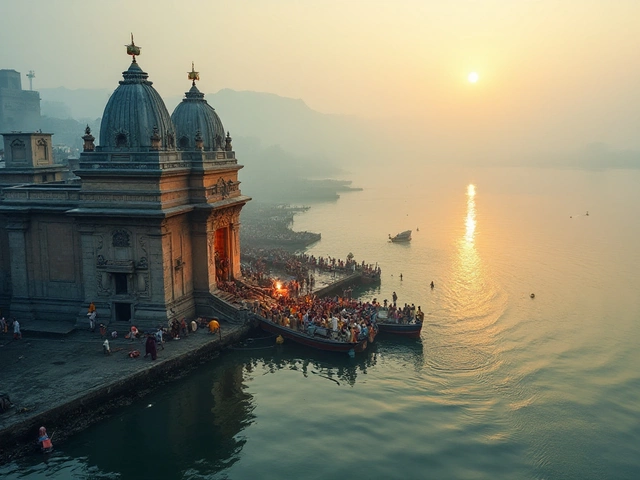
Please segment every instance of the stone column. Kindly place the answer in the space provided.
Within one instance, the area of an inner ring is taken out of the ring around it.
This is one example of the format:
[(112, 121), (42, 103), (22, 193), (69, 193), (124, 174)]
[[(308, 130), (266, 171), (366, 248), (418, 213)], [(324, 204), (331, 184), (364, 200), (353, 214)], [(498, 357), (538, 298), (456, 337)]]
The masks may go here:
[(239, 229), (240, 231), (239, 215), (235, 214), (233, 221), (230, 225), (230, 242), (229, 246), (230, 252), (230, 267), (232, 276), (235, 280), (241, 277), (240, 258), (240, 240)]
[(207, 230), (206, 234), (207, 242), (207, 259), (206, 261), (207, 265), (208, 287), (208, 292), (214, 292), (217, 287), (216, 273), (215, 256), (215, 229), (213, 221), (209, 221), (207, 224)]
[(12, 295), (10, 308), (11, 312), (11, 316), (15, 316), (19, 320), (34, 318), (30, 307), (29, 276), (27, 258), (27, 248), (26, 233), (29, 226), (28, 218), (24, 218), (13, 218), (8, 221), (6, 226), (8, 237), (10, 254)]
[(193, 287), (195, 292), (206, 292), (209, 290), (208, 285), (208, 258), (207, 233), (206, 224), (200, 221), (196, 220), (192, 224), (192, 263)]

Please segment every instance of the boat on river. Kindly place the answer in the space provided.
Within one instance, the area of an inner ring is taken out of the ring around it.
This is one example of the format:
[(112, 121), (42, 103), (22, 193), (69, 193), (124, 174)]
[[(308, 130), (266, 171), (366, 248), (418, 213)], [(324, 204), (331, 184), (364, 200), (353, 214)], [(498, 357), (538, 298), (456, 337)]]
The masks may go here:
[(300, 331), (284, 326), (280, 325), (262, 317), (258, 317), (260, 323), (260, 327), (265, 331), (281, 335), (282, 337), (303, 345), (316, 349), (326, 351), (350, 353), (351, 351), (356, 352), (361, 352), (365, 350), (370, 339), (372, 342), (375, 337), (375, 332), (373, 332), (367, 337), (360, 339), (356, 342), (347, 342), (331, 338), (331, 330), (323, 327), (315, 327), (313, 334)]
[(399, 335), (409, 337), (416, 338), (420, 337), (423, 321), (415, 319), (407, 323), (399, 323), (394, 319), (388, 318), (388, 310), (380, 309), (377, 314), (376, 324), (377, 324), (379, 333)]
[(396, 243), (407, 242), (411, 241), (411, 236), (412, 230), (408, 230), (399, 233), (392, 237), (390, 233), (389, 236), (390, 241)]

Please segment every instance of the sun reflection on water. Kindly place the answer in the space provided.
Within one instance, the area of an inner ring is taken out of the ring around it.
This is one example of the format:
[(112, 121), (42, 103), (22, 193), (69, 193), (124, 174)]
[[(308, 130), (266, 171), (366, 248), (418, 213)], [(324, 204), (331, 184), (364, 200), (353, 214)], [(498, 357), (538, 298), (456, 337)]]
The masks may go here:
[(475, 195), (476, 193), (474, 184), (470, 184), (467, 188), (467, 214), (465, 223), (466, 229), (465, 239), (468, 244), (473, 244), (476, 225), (476, 216)]
[(464, 236), (460, 241), (458, 264), (460, 280), (467, 295), (467, 301), (471, 301), (479, 292), (482, 288), (480, 278), (480, 261), (475, 244), (475, 236), (477, 223), (476, 216), (476, 206), (475, 202), (476, 188), (472, 183), (467, 188), (467, 206), (465, 220), (465, 232)]

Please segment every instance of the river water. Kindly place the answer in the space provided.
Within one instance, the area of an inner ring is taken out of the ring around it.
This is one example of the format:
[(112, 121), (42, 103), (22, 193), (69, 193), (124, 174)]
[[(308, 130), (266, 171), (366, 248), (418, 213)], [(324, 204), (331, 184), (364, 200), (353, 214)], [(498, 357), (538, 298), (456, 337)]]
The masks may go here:
[[(640, 479), (640, 294), (640, 220), (640, 171), (436, 168), (424, 166), (399, 176), (375, 168), (359, 174), (355, 184), (365, 190), (344, 194), (337, 202), (318, 204), (296, 217), (294, 229), (320, 231), (323, 239), (308, 251), (345, 259), (351, 251), (357, 260), (382, 266), (381, 285), (353, 292), (363, 298), (389, 299), (395, 290), (399, 303), (413, 303), (427, 312), (421, 338), (413, 340), (379, 337), (372, 348), (352, 360), (345, 355), (310, 352), (291, 344), (273, 347), (273, 339), (258, 339), (246, 345), (251, 349), (226, 352), (190, 376), (114, 414), (110, 419), (61, 444), (48, 459), (38, 455), (0, 468), (1, 478), (298, 479), (350, 478), (357, 479)], [(412, 228), (413, 240), (408, 244), (390, 244), (388, 235)]]

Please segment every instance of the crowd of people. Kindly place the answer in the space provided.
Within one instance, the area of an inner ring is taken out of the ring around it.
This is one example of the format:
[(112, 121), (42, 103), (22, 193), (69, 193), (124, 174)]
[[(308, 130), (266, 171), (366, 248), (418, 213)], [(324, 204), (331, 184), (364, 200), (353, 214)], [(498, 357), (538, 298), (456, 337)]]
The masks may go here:
[[(136, 340), (140, 341), (145, 340), (145, 353), (144, 357), (151, 357), (152, 360), (156, 360), (158, 348), (164, 350), (165, 339), (179, 340), (195, 332), (200, 328), (208, 330), (209, 333), (217, 333), (221, 336), (221, 331), (219, 322), (216, 318), (209, 319), (200, 317), (189, 322), (188, 322), (185, 316), (181, 319), (173, 318), (169, 320), (167, 326), (158, 325), (158, 327), (147, 330), (143, 332), (134, 325), (131, 325), (124, 337), (132, 342)], [(101, 324), (100, 329), (101, 337), (104, 337), (103, 346), (103, 353), (109, 356), (112, 352), (110, 342), (107, 336), (107, 330), (105, 325)], [(91, 303), (89, 309), (89, 314), (93, 313), (93, 319), (90, 315), (90, 331), (93, 331), (92, 324), (95, 320), (95, 305)], [(137, 358), (141, 353), (137, 350), (133, 349), (129, 351), (130, 358)], [(120, 337), (118, 332), (115, 328), (109, 335), (112, 341)]]
[(374, 335), (377, 330), (375, 323), (376, 307), (373, 303), (347, 299), (340, 297), (331, 297), (319, 298), (309, 295), (295, 297), (293, 296), (282, 295), (267, 303), (261, 301), (258, 305), (254, 304), (254, 312), (275, 323), (310, 335), (319, 334), (337, 340), (348, 342), (357, 342), (362, 339)]
[(282, 270), (293, 277), (300, 285), (300, 291), (312, 292), (315, 285), (315, 272), (326, 272), (348, 274), (359, 272), (369, 281), (380, 279), (381, 270), (378, 265), (367, 264), (364, 260), (360, 263), (355, 261), (353, 254), (349, 254), (345, 260), (329, 256), (325, 257), (311, 255), (304, 253), (293, 253), (283, 249), (265, 249), (243, 248), (242, 253), (243, 266), (242, 271), (243, 277), (259, 283), (264, 282), (269, 276), (269, 266)]

